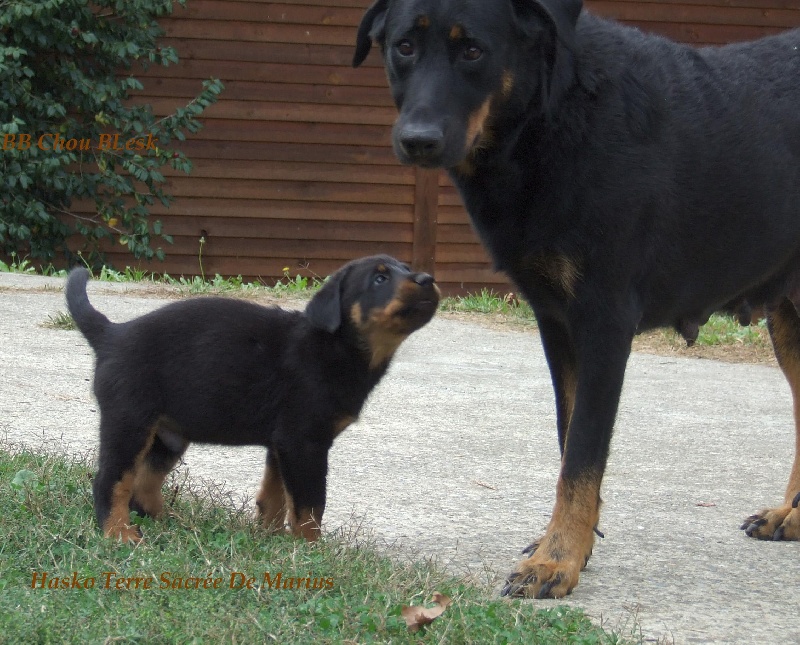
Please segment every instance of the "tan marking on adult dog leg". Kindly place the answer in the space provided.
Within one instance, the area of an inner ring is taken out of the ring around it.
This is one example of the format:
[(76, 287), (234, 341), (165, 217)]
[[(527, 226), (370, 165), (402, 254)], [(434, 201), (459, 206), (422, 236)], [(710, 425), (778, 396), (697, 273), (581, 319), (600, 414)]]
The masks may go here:
[(533, 271), (541, 276), (554, 288), (559, 290), (566, 296), (571, 299), (575, 298), (577, 285), (582, 275), (581, 271), (576, 260), (561, 254), (546, 253), (534, 257), (529, 261)]
[(356, 421), (356, 417), (354, 417), (347, 415), (338, 420), (334, 423), (333, 434), (333, 438), (337, 437), (351, 424)]
[(792, 391), (795, 428), (795, 455), (786, 490), (783, 504), (775, 508), (764, 509), (746, 519), (741, 528), (751, 537), (774, 540), (800, 540), (800, 504), (794, 506), (794, 501), (800, 492), (800, 318), (795, 307), (790, 300), (786, 299), (768, 316), (768, 325), (776, 357)]
[(256, 498), (256, 504), (261, 524), (271, 533), (275, 534), (284, 532), (284, 526), (287, 514), (287, 498), (283, 480), (278, 468), (274, 468), (268, 464), (265, 469), (260, 490)]
[(559, 478), (557, 489), (557, 498), (552, 517), (544, 536), (538, 540), (535, 552), (528, 558), (519, 563), (515, 572), (510, 576), (508, 588), (511, 594), (531, 597), (564, 597), (577, 585), (580, 573), (585, 566), (591, 554), (594, 541), (594, 527), (598, 524), (599, 518), (601, 476), (587, 472), (577, 480), (569, 481)]

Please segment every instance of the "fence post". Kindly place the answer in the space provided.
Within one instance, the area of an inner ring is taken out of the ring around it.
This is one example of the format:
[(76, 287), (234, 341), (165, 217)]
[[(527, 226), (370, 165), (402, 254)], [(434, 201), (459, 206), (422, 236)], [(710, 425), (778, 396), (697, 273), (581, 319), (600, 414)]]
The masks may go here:
[(433, 274), (435, 269), (438, 201), (439, 185), (439, 171), (415, 167), (415, 196), (412, 259), (412, 267), (416, 270)]

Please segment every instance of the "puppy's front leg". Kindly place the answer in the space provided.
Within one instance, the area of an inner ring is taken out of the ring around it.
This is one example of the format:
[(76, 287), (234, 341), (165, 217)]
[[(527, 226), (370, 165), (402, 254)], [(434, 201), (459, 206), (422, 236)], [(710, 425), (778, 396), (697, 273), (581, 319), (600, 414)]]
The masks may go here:
[(267, 451), (267, 462), (261, 488), (256, 499), (259, 517), (264, 527), (273, 534), (283, 533), (287, 512), (286, 490), (277, 457), (272, 449)]
[(331, 445), (325, 445), (302, 439), (290, 446), (278, 448), (278, 457), (286, 493), (290, 529), (293, 535), (311, 541), (317, 540), (320, 535), (320, 529), (326, 501), (326, 483), (328, 464), (328, 452)]

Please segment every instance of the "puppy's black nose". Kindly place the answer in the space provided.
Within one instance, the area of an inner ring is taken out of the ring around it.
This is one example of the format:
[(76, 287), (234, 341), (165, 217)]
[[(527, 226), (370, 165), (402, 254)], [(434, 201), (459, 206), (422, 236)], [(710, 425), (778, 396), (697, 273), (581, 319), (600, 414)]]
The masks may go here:
[(414, 275), (413, 279), (416, 284), (423, 287), (432, 285), (434, 282), (434, 278), (430, 275), (426, 273), (419, 273)]
[(442, 131), (436, 127), (422, 126), (418, 126), (411, 124), (404, 127), (400, 132), (398, 137), (400, 146), (405, 154), (413, 160), (421, 161), (437, 159), (441, 154), (444, 147), (444, 135)]

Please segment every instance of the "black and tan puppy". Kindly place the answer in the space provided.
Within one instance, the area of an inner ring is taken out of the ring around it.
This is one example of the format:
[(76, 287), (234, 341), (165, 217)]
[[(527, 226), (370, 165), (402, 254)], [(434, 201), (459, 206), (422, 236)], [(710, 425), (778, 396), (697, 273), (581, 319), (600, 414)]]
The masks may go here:
[(138, 543), (142, 536), (129, 520), (129, 509), (157, 517), (163, 508), (162, 483), (191, 442), (237, 445), (264, 445), (267, 449), (267, 465), (257, 504), (263, 524), (274, 531), (282, 531), (287, 514), (292, 533), (314, 541), (318, 536), (326, 499), (327, 454), (336, 436), (357, 418), (371, 390), (383, 376), (396, 349), (408, 335), (424, 326), (435, 313), (440, 293), (431, 275), (417, 273), (390, 256), (375, 256), (352, 261), (330, 277), (303, 312), (292, 312), (232, 299), (204, 297), (174, 303), (126, 323), (114, 324), (91, 306), (86, 294), (87, 270), (72, 270), (65, 288), (69, 311), (96, 354), (94, 390), (101, 411), (99, 468), (93, 484), (95, 511), (104, 535)]

